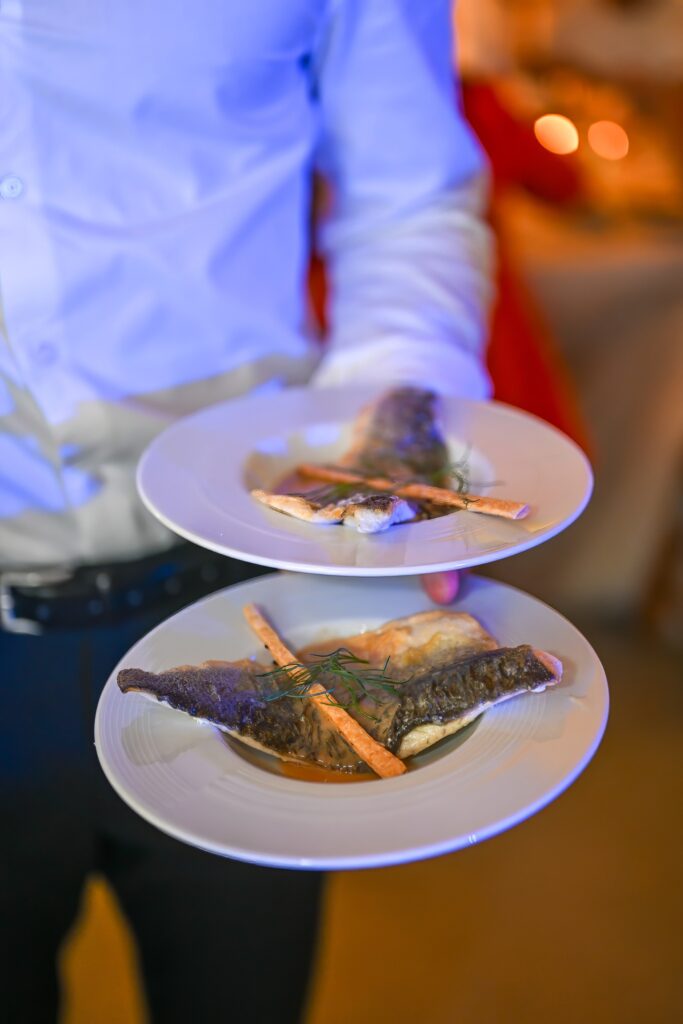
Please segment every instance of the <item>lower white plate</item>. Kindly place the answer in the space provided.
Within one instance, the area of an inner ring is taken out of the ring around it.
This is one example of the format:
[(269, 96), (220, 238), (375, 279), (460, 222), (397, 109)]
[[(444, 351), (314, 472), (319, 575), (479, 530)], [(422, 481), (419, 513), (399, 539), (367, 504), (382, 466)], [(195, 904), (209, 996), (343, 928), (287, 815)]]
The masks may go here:
[(565, 670), (562, 684), (543, 693), (525, 695), (494, 708), (467, 729), (421, 757), (419, 767), (399, 778), (346, 785), (312, 783), (271, 773), (245, 757), (219, 731), (136, 694), (121, 695), (115, 673), (124, 666), (154, 671), (209, 659), (236, 659), (264, 653), (242, 619), (242, 606), (249, 601), (260, 604), (292, 647), (377, 627), (386, 620), (432, 607), (415, 579), (345, 579), (277, 573), (218, 592), (170, 618), (135, 645), (112, 674), (100, 698), (94, 735), (100, 762), (112, 786), (133, 809), (164, 832), (207, 851), (260, 864), (303, 869), (370, 868), (434, 856), (479, 842), (529, 817), (562, 792), (586, 766), (600, 742), (608, 715), (608, 690), (603, 670), (592, 647), (568, 621), (543, 603), (511, 587), (475, 577), (467, 578), (455, 607), (472, 613), (505, 646), (528, 642), (561, 658)]

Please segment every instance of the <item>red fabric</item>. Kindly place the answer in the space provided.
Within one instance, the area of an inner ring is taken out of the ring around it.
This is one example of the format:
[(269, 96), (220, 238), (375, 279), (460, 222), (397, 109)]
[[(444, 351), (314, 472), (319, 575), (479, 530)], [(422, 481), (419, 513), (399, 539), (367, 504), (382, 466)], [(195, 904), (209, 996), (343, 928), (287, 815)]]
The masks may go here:
[(463, 105), (466, 116), (488, 156), (492, 171), (495, 192), (507, 187), (520, 186), (539, 197), (552, 203), (570, 203), (581, 197), (583, 189), (579, 167), (575, 155), (559, 156), (548, 151), (537, 140), (531, 124), (519, 120), (506, 109), (494, 87), (484, 82), (471, 82), (463, 86)]
[(575, 390), (552, 338), (532, 298), (521, 281), (516, 277), (509, 262), (501, 258), (497, 277), (498, 295), (493, 309), (487, 358), (487, 364), (493, 383), (495, 398), (538, 416), (567, 434), (586, 451), (590, 450), (589, 438), (578, 405)]
[(323, 338), (326, 334), (328, 328), (327, 309), (327, 279), (326, 270), (323, 260), (314, 252), (310, 260), (308, 271), (308, 283), (309, 301), (315, 322)]
[[(588, 434), (579, 409), (575, 391), (551, 332), (533, 298), (514, 268), (514, 256), (499, 236), (498, 253), (497, 297), (493, 307), (487, 358), (496, 398), (537, 415), (566, 433), (585, 449), (589, 448)], [(545, 150), (536, 139), (532, 126), (515, 118), (500, 101), (495, 89), (487, 83), (469, 83), (463, 89), (464, 110), (489, 159), (493, 180), (492, 220), (495, 228), (496, 199), (508, 188), (522, 188), (547, 202), (559, 205), (570, 205), (582, 196), (583, 188), (578, 166), (573, 156), (558, 156)]]

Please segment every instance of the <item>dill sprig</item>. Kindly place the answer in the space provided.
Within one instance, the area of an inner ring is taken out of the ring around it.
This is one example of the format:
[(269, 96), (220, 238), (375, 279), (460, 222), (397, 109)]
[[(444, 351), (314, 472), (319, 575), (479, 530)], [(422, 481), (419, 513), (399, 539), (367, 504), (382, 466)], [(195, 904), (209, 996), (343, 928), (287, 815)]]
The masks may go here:
[(310, 654), (311, 663), (294, 662), (259, 675), (260, 678), (271, 678), (276, 684), (286, 682), (290, 685), (262, 697), (267, 701), (275, 701), (287, 697), (302, 699), (314, 696), (311, 692), (313, 686), (323, 680), (324, 695), (330, 698), (325, 703), (358, 713), (374, 721), (380, 720), (360, 705), (364, 699), (378, 706), (387, 703), (390, 698), (407, 680), (396, 680), (387, 675), (390, 658), (379, 668), (373, 668), (368, 660), (360, 658), (346, 648), (342, 647), (328, 654)]
[(444, 469), (439, 471), (439, 479), (445, 478), (452, 482), (456, 483), (456, 493), (463, 494), (469, 490), (470, 484), (470, 460), (472, 449), (472, 444), (468, 443), (464, 452), (459, 459), (453, 461), (447, 465)]
[[(433, 475), (432, 482), (437, 486), (443, 486), (444, 478), (450, 486), (454, 481), (457, 487), (453, 488), (458, 494), (465, 496), (472, 489), (478, 491), (485, 488), (501, 485), (504, 481), (497, 480), (483, 481), (473, 481), (470, 474), (470, 460), (473, 446), (471, 442), (466, 445), (464, 452), (460, 458), (450, 463), (443, 469)], [(465, 497), (464, 502), (465, 509), (479, 501), (478, 497)]]

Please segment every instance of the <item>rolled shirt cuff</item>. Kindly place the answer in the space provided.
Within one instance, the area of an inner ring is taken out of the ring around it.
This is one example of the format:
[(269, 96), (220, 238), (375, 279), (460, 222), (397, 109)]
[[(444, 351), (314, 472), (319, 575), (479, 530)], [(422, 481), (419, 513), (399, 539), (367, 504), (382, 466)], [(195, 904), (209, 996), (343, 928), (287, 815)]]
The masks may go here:
[(383, 337), (373, 342), (338, 350), (332, 349), (325, 354), (310, 380), (313, 387), (332, 387), (348, 385), (380, 384), (387, 387), (410, 384), (431, 389), (441, 394), (478, 400), (489, 399), (492, 393), (491, 381), (480, 359), (473, 354), (451, 343), (422, 339), (417, 341), (400, 337)]

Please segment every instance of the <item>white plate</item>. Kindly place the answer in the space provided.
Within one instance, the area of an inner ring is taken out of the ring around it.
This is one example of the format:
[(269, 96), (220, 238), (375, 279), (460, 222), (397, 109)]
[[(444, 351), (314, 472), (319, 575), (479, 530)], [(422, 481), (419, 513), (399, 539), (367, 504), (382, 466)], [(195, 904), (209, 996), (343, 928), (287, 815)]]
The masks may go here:
[(526, 502), (532, 507), (530, 517), (518, 523), (463, 510), (432, 521), (396, 526), (383, 533), (367, 536), (341, 526), (323, 526), (301, 522), (259, 504), (248, 494), (251, 488), (271, 489), (283, 474), (302, 461), (334, 461), (348, 444), (352, 419), (377, 390), (345, 389), (289, 389), (273, 394), (247, 397), (206, 409), (171, 426), (152, 443), (141, 460), (138, 475), (139, 492), (150, 511), (176, 533), (204, 547), (260, 565), (319, 574), (363, 576), (406, 575), (481, 564), (524, 551), (556, 535), (575, 520), (586, 505), (592, 489), (592, 473), (583, 452), (565, 436), (540, 420), (502, 404), (443, 399), (444, 431), (455, 461), (470, 447), (471, 486), (484, 494)]
[[(588, 763), (605, 731), (609, 695), (603, 670), (591, 646), (568, 621), (544, 604), (508, 586), (481, 579), (469, 579), (456, 606), (472, 612), (504, 644), (529, 642), (561, 658), (566, 671), (562, 685), (539, 694), (525, 695), (488, 711), (461, 736), (451, 737), (440, 749), (424, 753), (420, 767), (399, 778), (344, 785), (312, 783), (269, 773), (242, 757), (219, 731), (136, 694), (121, 695), (113, 673), (101, 696), (96, 719), (96, 746), (103, 769), (120, 796), (149, 822), (179, 839), (218, 854), (267, 865), (298, 868), (339, 869), (389, 865), (436, 855), (478, 842), (527, 818), (563, 791)], [(430, 607), (416, 580), (342, 580), (277, 573), (217, 593), (169, 619), (132, 648), (119, 665), (155, 671), (212, 658), (234, 659), (263, 653), (243, 622), (241, 608), (249, 601), (259, 602), (292, 646), (375, 628), (388, 619)]]

